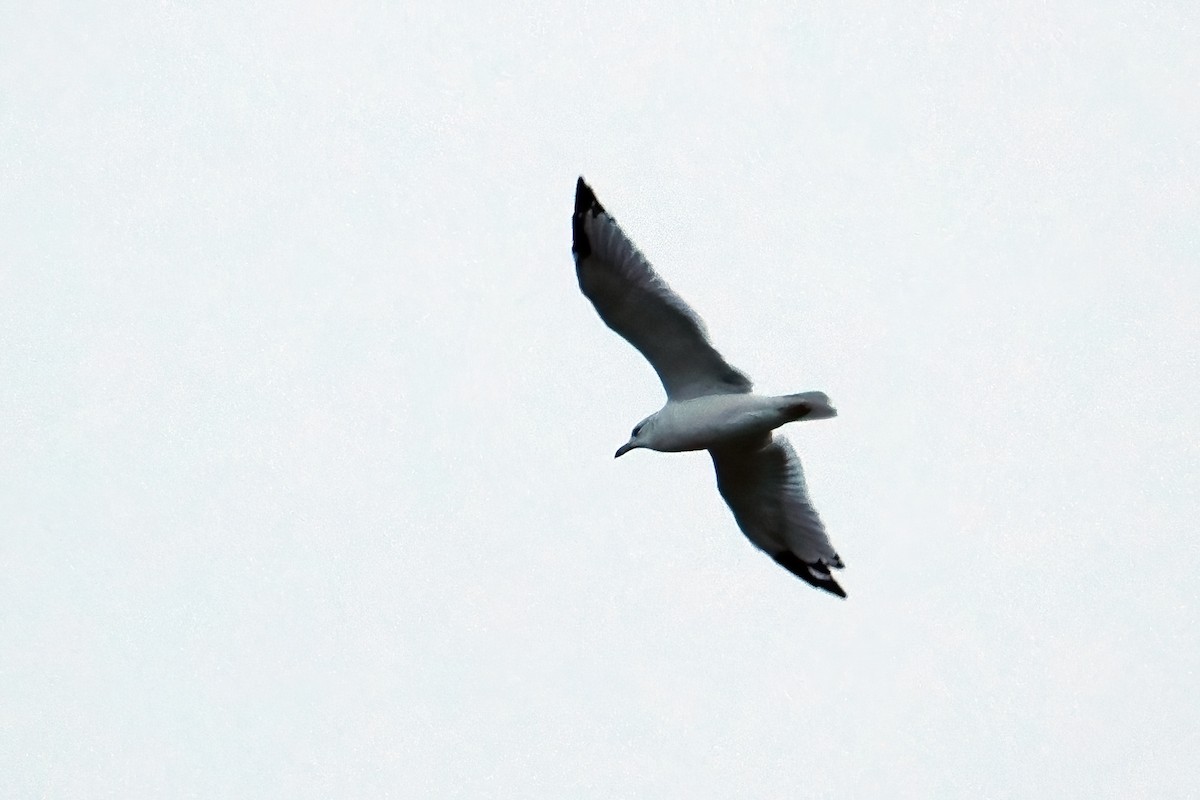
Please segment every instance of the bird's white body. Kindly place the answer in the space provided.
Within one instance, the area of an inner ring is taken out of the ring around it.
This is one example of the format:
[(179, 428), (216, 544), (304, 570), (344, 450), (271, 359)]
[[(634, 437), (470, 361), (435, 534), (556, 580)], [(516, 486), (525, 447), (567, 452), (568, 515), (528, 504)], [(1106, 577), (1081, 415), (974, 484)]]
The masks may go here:
[(818, 391), (798, 395), (768, 396), (751, 393), (709, 395), (681, 401), (668, 401), (664, 407), (645, 420), (633, 442), (638, 446), (665, 452), (704, 450), (752, 437), (762, 436), (788, 422), (800, 419), (821, 419), (836, 415), (826, 396)]

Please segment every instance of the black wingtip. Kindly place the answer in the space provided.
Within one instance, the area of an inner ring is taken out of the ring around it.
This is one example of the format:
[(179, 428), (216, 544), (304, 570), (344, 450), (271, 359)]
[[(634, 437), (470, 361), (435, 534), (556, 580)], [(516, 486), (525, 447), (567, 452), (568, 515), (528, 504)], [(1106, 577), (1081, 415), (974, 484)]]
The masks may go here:
[(591, 187), (587, 184), (582, 176), (577, 178), (574, 214), (579, 215), (590, 209), (594, 209), (595, 213), (603, 213), (604, 209), (598, 201)]
[(596, 215), (606, 212), (581, 175), (577, 180), (574, 211), (572, 221), (572, 233), (573, 237), (572, 250), (578, 260), (586, 258), (591, 254), (591, 248), (584, 224), (585, 217), (589, 212)]
[(847, 595), (840, 585), (836, 582), (823, 564), (808, 564), (789, 551), (784, 551), (772, 556), (776, 563), (814, 587), (821, 589), (844, 599)]

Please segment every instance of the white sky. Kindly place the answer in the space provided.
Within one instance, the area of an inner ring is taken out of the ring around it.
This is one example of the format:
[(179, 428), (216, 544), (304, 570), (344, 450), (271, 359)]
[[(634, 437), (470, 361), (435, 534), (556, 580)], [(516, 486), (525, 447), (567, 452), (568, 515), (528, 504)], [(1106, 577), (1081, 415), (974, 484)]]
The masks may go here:
[[(0, 795), (13, 798), (620, 797), (1181, 797), (1199, 791), (1200, 430), (1195, 399), (1200, 387), (1200, 7), (1193, 3), (910, 3), (584, 3), (408, 8), (387, 3), (7, 3), (0, 14)], [(580, 172), (669, 281), (703, 314), (720, 350), (768, 391), (827, 390), (842, 416), (789, 429), (834, 542), (847, 563), (845, 603), (810, 589), (752, 549), (719, 499), (707, 455), (611, 454), (663, 397), (650, 367), (599, 321), (575, 285), (568, 218)]]

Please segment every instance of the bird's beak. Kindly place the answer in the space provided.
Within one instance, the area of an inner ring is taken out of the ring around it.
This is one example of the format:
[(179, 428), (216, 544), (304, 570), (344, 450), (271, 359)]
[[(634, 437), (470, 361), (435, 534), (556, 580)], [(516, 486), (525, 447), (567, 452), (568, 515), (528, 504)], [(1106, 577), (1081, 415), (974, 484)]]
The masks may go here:
[(631, 441), (621, 446), (615, 453), (614, 458), (618, 458), (631, 450), (636, 448), (636, 445)]

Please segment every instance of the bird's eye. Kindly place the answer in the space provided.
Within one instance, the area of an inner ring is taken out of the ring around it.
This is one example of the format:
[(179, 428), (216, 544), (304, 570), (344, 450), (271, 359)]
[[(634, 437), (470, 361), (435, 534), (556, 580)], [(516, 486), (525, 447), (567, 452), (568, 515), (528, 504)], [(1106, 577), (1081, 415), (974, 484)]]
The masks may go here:
[(636, 438), (640, 432), (643, 426), (640, 424), (632, 430), (631, 437)]

